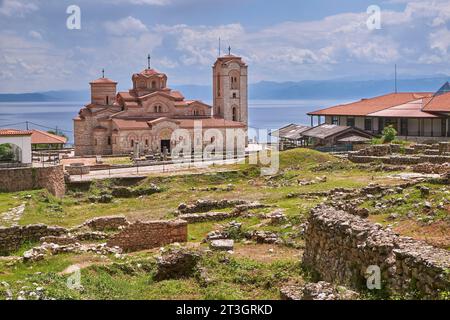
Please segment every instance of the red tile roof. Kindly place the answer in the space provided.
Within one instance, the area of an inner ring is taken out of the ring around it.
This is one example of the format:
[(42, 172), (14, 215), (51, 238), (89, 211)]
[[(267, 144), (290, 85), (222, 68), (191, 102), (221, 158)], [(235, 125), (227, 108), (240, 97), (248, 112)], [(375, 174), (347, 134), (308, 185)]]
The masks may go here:
[(34, 144), (63, 144), (67, 143), (67, 138), (55, 135), (44, 131), (38, 130), (32, 130), (32, 139), (31, 143)]
[(418, 100), (412, 101), (405, 104), (399, 105), (373, 113), (369, 114), (369, 116), (378, 117), (389, 117), (418, 118), (437, 118), (439, 117), (430, 113), (424, 112), (423, 113), (422, 108), (424, 99), (420, 99)]
[(218, 118), (206, 118), (204, 119), (176, 119), (181, 122), (180, 123), (180, 127), (183, 128), (194, 128), (194, 123), (197, 122), (201, 122), (203, 128), (245, 128), (246, 126), (244, 123), (233, 121), (226, 120)]
[(423, 111), (434, 112), (450, 112), (450, 93), (444, 93), (446, 94), (439, 95), (425, 99), (424, 104)]
[(92, 84), (116, 84), (118, 83), (110, 79), (106, 78), (100, 78), (96, 80), (95, 80), (89, 83)]
[(153, 123), (157, 123), (161, 121), (174, 121), (178, 123), (180, 127), (186, 129), (190, 129), (194, 128), (194, 122), (200, 122), (203, 128), (245, 128), (246, 126), (244, 123), (226, 120), (218, 118), (202, 118), (198, 119), (174, 118), (157, 118), (159, 119), (148, 120), (116, 119), (111, 120), (117, 127), (122, 130), (141, 130), (150, 129), (150, 125)]
[(7, 129), (6, 129), (0, 129), (0, 136), (27, 136), (32, 134), (32, 131), (28, 130)]
[(146, 77), (148, 77), (156, 75), (162, 76), (166, 76), (165, 74), (158, 71), (154, 69), (146, 69), (142, 71), (138, 74), (145, 76)]
[(422, 98), (431, 97), (432, 93), (392, 93), (385, 95), (368, 99), (363, 99), (356, 102), (343, 105), (340, 105), (324, 109), (308, 113), (308, 115), (319, 115), (323, 116), (330, 115), (337, 115), (364, 116), (386, 109), (420, 99)]
[(113, 119), (112, 122), (116, 125), (118, 129), (125, 130), (132, 130), (136, 129), (140, 130), (145, 129), (149, 129), (149, 126), (146, 120), (141, 121), (125, 119)]

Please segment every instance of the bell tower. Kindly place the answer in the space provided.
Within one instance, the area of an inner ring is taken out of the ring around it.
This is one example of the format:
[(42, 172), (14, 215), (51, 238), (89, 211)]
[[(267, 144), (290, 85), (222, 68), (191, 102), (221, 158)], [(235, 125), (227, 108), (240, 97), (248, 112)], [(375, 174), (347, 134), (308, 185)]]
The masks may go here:
[(94, 81), (90, 82), (91, 90), (91, 103), (93, 104), (105, 106), (110, 106), (114, 104), (116, 95), (117, 87), (117, 82), (104, 77), (104, 70), (102, 70), (102, 77)]
[(231, 54), (231, 47), (228, 50), (228, 55), (222, 56), (218, 58), (213, 67), (213, 95), (214, 99), (213, 104), (214, 116), (220, 118), (227, 120), (241, 122), (248, 125), (248, 67), (242, 59), (242, 58)]

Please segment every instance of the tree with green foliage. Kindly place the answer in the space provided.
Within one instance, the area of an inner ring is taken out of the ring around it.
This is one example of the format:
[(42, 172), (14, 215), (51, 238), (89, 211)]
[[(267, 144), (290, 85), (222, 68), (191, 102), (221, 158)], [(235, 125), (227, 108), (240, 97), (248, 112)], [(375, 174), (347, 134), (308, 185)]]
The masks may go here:
[(0, 161), (7, 162), (13, 161), (15, 157), (13, 149), (11, 145), (9, 144), (0, 144)]
[(389, 126), (384, 128), (382, 132), (383, 136), (382, 137), (383, 143), (390, 143), (396, 139), (397, 134), (397, 130), (391, 125)]
[(47, 133), (48, 133), (62, 137), (67, 138), (68, 138), (68, 136), (64, 134), (65, 133), (59, 131), (57, 132), (54, 130), (48, 130)]

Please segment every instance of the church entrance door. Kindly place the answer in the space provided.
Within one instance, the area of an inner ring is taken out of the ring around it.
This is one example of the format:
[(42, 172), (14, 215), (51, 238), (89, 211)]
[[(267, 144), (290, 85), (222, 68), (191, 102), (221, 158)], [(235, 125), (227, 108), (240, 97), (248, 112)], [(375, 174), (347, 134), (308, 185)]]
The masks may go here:
[(171, 141), (169, 140), (161, 140), (161, 152), (164, 152), (165, 149), (167, 149), (167, 153), (170, 153), (171, 151)]

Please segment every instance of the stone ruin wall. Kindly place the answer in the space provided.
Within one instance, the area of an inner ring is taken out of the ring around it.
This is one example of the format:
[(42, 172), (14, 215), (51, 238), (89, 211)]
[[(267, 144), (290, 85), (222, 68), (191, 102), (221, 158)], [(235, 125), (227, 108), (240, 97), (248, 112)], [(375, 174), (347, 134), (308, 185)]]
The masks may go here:
[[(22, 226), (4, 227), (0, 227), (0, 255), (8, 255), (17, 250), (24, 244), (28, 242), (38, 242), (38, 241), (63, 245), (71, 244), (79, 241), (102, 240), (109, 237), (107, 244), (110, 247), (120, 247), (124, 251), (129, 252), (150, 249), (177, 242), (187, 242), (187, 222), (182, 220), (172, 221), (163, 221), (137, 222), (131, 223), (122, 216), (113, 216), (109, 217), (100, 217), (89, 220), (79, 226), (69, 229), (56, 226), (49, 226), (42, 224)], [(116, 233), (108, 234), (99, 231), (113, 231)], [(86, 230), (94, 230), (94, 232)]]
[(119, 233), (111, 237), (107, 243), (107, 246), (112, 247), (116, 246), (122, 248), (124, 252), (131, 252), (151, 249), (160, 247), (168, 244), (177, 242), (182, 243), (187, 242), (188, 237), (187, 222), (182, 220), (177, 220), (175, 221), (158, 221), (144, 222), (138, 221), (129, 225)]
[(450, 291), (450, 276), (447, 272), (450, 268), (450, 251), (433, 247), (422, 242), (399, 236), (389, 230), (358, 217), (329, 207), (318, 207), (312, 211), (305, 236), (306, 240), (303, 263), (307, 267), (318, 273), (323, 280), (332, 283), (337, 283), (357, 289), (365, 288), (366, 282), (365, 276), (368, 266), (376, 265), (380, 267), (383, 289), (390, 293), (403, 294), (416, 290), (423, 296), (427, 298), (437, 298), (440, 291)]
[(361, 150), (349, 153), (348, 158), (351, 161), (355, 163), (362, 163), (381, 162), (385, 164), (396, 165), (413, 165), (423, 163), (439, 164), (450, 163), (450, 142), (442, 142), (438, 144), (430, 145), (417, 144), (410, 147), (403, 147), (395, 144), (379, 145), (373, 145)]
[(29, 167), (25, 168), (0, 169), (0, 191), (7, 192), (13, 192), (37, 189), (44, 188), (54, 195), (58, 197), (64, 196), (66, 190), (64, 178), (64, 172), (62, 164), (57, 166), (34, 168)]
[(0, 255), (6, 255), (19, 249), (21, 245), (27, 242), (37, 242), (40, 238), (45, 237), (54, 236), (58, 237), (67, 234), (69, 230), (59, 227), (50, 227), (46, 225), (40, 224), (35, 225), (22, 226), (4, 227), (0, 227)]

